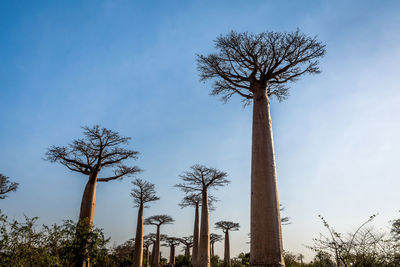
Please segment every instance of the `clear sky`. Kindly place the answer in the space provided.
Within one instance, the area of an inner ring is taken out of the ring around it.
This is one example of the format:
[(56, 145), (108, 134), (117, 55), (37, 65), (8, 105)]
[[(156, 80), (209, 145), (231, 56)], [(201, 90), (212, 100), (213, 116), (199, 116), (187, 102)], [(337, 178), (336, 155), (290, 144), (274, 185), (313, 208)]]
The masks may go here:
[[(272, 102), (272, 113), (280, 199), (286, 209), (282, 216), (290, 216), (293, 224), (283, 227), (284, 249), (307, 255), (309, 260), (312, 254), (306, 247), (324, 229), (317, 215), (322, 214), (340, 232), (350, 231), (374, 213), (379, 213), (374, 225), (383, 230), (388, 230), (388, 221), (399, 216), (400, 188), (399, 140), (400, 132), (400, 1), (394, 1), (181, 1), (0, 1), (0, 172), (20, 184), (19, 190), (0, 202), (0, 208), (11, 218), (23, 219), (23, 215), (40, 217), (39, 223), (59, 223), (64, 219), (77, 219), (86, 178), (58, 165), (41, 160), (49, 145), (64, 145), (81, 136), (80, 126), (99, 124), (133, 138), (130, 148), (140, 151), (141, 155), (136, 164), (146, 170), (138, 176), (154, 183), (161, 199), (145, 211), (145, 215), (168, 214), (175, 218), (175, 224), (162, 227), (162, 233), (179, 236), (191, 235), (193, 225), (193, 209), (182, 210), (177, 205), (183, 195), (173, 185), (180, 181), (177, 176), (196, 162), (227, 171), (232, 184), (214, 193), (220, 200), (210, 218), (211, 225), (220, 220), (231, 220), (241, 224), (241, 230), (231, 234), (232, 256), (249, 249), (247, 234), (249, 230), (251, 119), (251, 107), (243, 108), (238, 97), (223, 105), (216, 97), (209, 96), (210, 84), (200, 83), (195, 61), (196, 53), (212, 53), (214, 37), (232, 31), (292, 31), (298, 29), (312, 36), (317, 35), (327, 46), (327, 54), (321, 62), (322, 74), (304, 78), (291, 86), (291, 97), (284, 102)], [(131, 185), (129, 179), (98, 185), (95, 221), (115, 243), (121, 243), (134, 236), (137, 212), (129, 196)], [(222, 256), (223, 248), (221, 243), (216, 245), (216, 252)], [(146, 227), (145, 232), (155, 231), (150, 227)]]

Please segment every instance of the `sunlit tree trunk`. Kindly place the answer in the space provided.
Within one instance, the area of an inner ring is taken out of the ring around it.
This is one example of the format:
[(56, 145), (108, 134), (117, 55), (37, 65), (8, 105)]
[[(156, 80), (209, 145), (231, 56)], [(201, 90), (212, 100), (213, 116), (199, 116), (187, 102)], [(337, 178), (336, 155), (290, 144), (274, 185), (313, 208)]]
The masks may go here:
[(196, 203), (195, 210), (195, 217), (194, 228), (193, 239), (192, 258), (192, 263), (194, 267), (199, 267), (197, 266), (198, 258), (199, 238), (200, 234), (199, 215), (199, 205), (200, 204)]
[(143, 258), (143, 214), (144, 204), (142, 203), (139, 208), (138, 212), (137, 227), (135, 241), (134, 253), (133, 260), (133, 266), (136, 267), (140, 267), (142, 266)]
[(230, 249), (229, 236), (229, 232), (227, 229), (225, 233), (225, 237), (224, 254), (224, 265), (229, 267), (231, 266), (230, 261)]
[(202, 267), (210, 267), (210, 245), (209, 226), (209, 222), (208, 199), (208, 194), (207, 190), (203, 190), (202, 193), (202, 205), (201, 218), (200, 241), (198, 253), (198, 265)]
[(79, 221), (85, 220), (86, 219), (91, 224), (93, 224), (94, 218), (95, 209), (96, 191), (97, 179), (97, 175), (93, 174), (89, 176), (89, 179), (85, 187), (81, 203)]
[(160, 225), (157, 225), (157, 234), (155, 246), (153, 262), (153, 266), (158, 267), (160, 262), (160, 237), (161, 239), (160, 232)]
[(260, 86), (254, 91), (253, 104), (252, 154), (251, 177), (251, 244), (250, 253), (251, 258), (250, 262), (251, 266), (264, 267), (271, 267), (284, 266), (280, 214), (274, 151), (272, 130), (269, 101), (265, 87)]

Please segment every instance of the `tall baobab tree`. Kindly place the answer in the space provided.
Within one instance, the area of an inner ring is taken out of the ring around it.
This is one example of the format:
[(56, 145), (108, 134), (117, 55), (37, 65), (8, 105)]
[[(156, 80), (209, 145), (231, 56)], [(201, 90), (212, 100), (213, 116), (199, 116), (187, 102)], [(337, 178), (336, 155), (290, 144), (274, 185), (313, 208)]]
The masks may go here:
[(173, 237), (164, 237), (163, 241), (167, 243), (165, 245), (169, 247), (170, 249), (170, 265), (174, 266), (175, 264), (175, 250), (176, 246), (177, 246), (181, 243), (179, 238)]
[[(130, 137), (121, 137), (118, 133), (97, 125), (91, 128), (87, 127), (83, 127), (83, 132), (84, 138), (75, 140), (66, 147), (54, 146), (50, 147), (46, 153), (46, 160), (53, 162), (57, 162), (65, 166), (72, 171), (81, 173), (89, 177), (82, 198), (79, 221), (86, 220), (92, 224), (94, 219), (96, 192), (96, 187), (98, 182), (107, 182), (119, 179), (136, 174), (140, 170), (137, 166), (129, 167), (123, 164), (124, 161), (130, 159), (137, 159), (138, 152), (121, 147), (121, 145), (125, 145), (129, 144)], [(100, 172), (107, 168), (112, 168), (114, 173), (112, 176), (101, 178), (98, 177)]]
[(219, 170), (201, 165), (191, 165), (191, 171), (184, 172), (180, 177), (182, 179), (183, 183), (175, 185), (187, 194), (195, 192), (201, 193), (202, 197), (201, 203), (202, 203), (201, 219), (199, 248), (196, 263), (202, 267), (210, 267), (210, 248), (209, 225), (209, 218), (208, 191), (209, 189), (227, 185), (230, 182), (227, 178), (227, 173)]
[(218, 242), (222, 241), (222, 236), (218, 234), (212, 233), (210, 235), (210, 255), (212, 256), (216, 255), (214, 253), (214, 245), (217, 241)]
[(227, 101), (235, 94), (241, 96), (246, 104), (252, 102), (253, 106), (251, 181), (251, 257), (250, 262), (251, 266), (280, 266), (284, 265), (278, 193), (270, 109), (270, 97), (274, 96), (281, 101), (288, 97), (288, 83), (296, 81), (305, 74), (319, 74), (319, 60), (325, 53), (325, 46), (315, 38), (309, 37), (298, 30), (290, 33), (266, 32), (258, 34), (232, 32), (225, 36), (219, 36), (215, 41), (216, 53), (207, 55), (198, 55), (198, 67), (201, 81), (214, 80), (212, 95), (220, 95), (223, 101)]
[(145, 225), (154, 225), (157, 227), (156, 236), (156, 242), (155, 246), (153, 259), (152, 266), (154, 266), (158, 267), (158, 266), (160, 262), (160, 247), (161, 235), (160, 231), (161, 225), (166, 224), (170, 224), (175, 221), (170, 216), (166, 215), (157, 215), (146, 218), (144, 222)]
[(147, 208), (146, 203), (147, 203), (159, 200), (159, 197), (156, 196), (155, 185), (149, 182), (145, 181), (141, 179), (135, 179), (132, 183), (134, 186), (131, 193), (135, 206), (139, 208), (138, 213), (137, 226), (135, 242), (135, 246), (133, 258), (133, 267), (141, 267), (143, 260), (143, 212), (144, 208)]
[(0, 199), (4, 199), (6, 198), (8, 193), (11, 192), (15, 192), (17, 189), (19, 184), (15, 182), (10, 182), (9, 177), (5, 176), (2, 174), (0, 174)]
[(215, 228), (217, 229), (221, 229), (225, 235), (224, 255), (224, 265), (229, 267), (231, 266), (230, 257), (230, 249), (229, 232), (231, 231), (235, 231), (239, 230), (240, 226), (239, 223), (235, 223), (230, 221), (220, 221), (215, 223)]
[(149, 266), (150, 258), (150, 254), (149, 247), (153, 244), (155, 243), (155, 238), (153, 243), (152, 239), (151, 241), (149, 237), (149, 235), (148, 237), (147, 235), (143, 237), (143, 248), (144, 248), (146, 252), (145, 257), (145, 267), (147, 267)]
[(189, 236), (187, 237), (183, 237), (179, 239), (180, 241), (184, 246), (184, 250), (185, 256), (190, 257), (190, 248), (194, 247), (193, 246), (193, 236)]
[[(201, 199), (202, 197), (200, 193), (194, 194), (196, 193), (190, 193), (185, 196), (179, 205), (182, 208), (188, 207), (190, 206), (195, 207), (195, 212), (194, 227), (193, 238), (192, 259), (192, 266), (197, 267), (199, 242), (200, 240), (200, 226), (199, 211), (199, 207), (201, 204)], [(212, 210), (213, 208), (213, 204), (216, 200), (215, 198), (210, 195), (209, 194), (208, 199), (209, 209)]]

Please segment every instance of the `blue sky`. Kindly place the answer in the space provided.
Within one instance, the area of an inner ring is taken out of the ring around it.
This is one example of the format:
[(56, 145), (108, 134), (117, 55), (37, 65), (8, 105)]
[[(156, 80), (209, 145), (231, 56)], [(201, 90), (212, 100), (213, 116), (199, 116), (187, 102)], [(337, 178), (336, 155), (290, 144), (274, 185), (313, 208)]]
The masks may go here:
[[(181, 236), (191, 234), (193, 210), (181, 210), (177, 205), (183, 195), (172, 186), (178, 182), (178, 175), (196, 162), (227, 171), (232, 182), (228, 187), (214, 192), (220, 201), (210, 219), (212, 224), (219, 220), (232, 220), (241, 224), (241, 230), (232, 234), (232, 256), (250, 249), (246, 243), (249, 230), (249, 205), (251, 126), (251, 107), (243, 108), (239, 98), (234, 98), (227, 104), (222, 104), (217, 97), (209, 97), (210, 83), (200, 84), (195, 61), (196, 53), (212, 53), (214, 37), (232, 31), (292, 31), (298, 28), (309, 35), (316, 36), (327, 45), (327, 54), (321, 62), (322, 74), (304, 78), (291, 86), (291, 96), (286, 102), (272, 102), (272, 114), (280, 199), (286, 208), (284, 215), (291, 216), (292, 224), (283, 227), (284, 249), (312, 256), (307, 247), (323, 228), (317, 216), (321, 214), (340, 231), (347, 232), (374, 213), (380, 213), (375, 222), (378, 229), (387, 230), (389, 220), (398, 217), (400, 197), (398, 193), (400, 165), (398, 161), (400, 126), (398, 115), (400, 111), (400, 47), (400, 2), (394, 1), (255, 1), (86, 1), (1, 1), (0, 6), (0, 172), (21, 184), (19, 190), (1, 203), (1, 209), (12, 218), (22, 219), (23, 215), (40, 216), (40, 223), (48, 224), (78, 217), (80, 202), (86, 178), (42, 159), (49, 145), (64, 145), (81, 135), (80, 126), (99, 124), (133, 138), (130, 147), (141, 152), (137, 165), (146, 170), (139, 176), (156, 184), (161, 199), (145, 212), (145, 216), (167, 213), (176, 219), (176, 223), (163, 229), (167, 234)], [(129, 197), (130, 179), (98, 185), (95, 223), (112, 237), (112, 242), (120, 243), (134, 236), (137, 211)], [(216, 252), (222, 256), (222, 243), (216, 246)], [(146, 232), (155, 230), (147, 227)]]

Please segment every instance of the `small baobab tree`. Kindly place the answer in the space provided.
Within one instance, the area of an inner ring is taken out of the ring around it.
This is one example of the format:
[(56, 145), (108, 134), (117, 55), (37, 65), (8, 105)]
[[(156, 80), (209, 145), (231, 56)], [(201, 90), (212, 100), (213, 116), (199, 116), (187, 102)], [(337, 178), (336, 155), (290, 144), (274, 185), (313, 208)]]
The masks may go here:
[(141, 267), (143, 260), (143, 212), (144, 208), (147, 208), (146, 203), (147, 203), (159, 200), (159, 197), (156, 196), (155, 185), (149, 182), (145, 181), (141, 179), (135, 179), (132, 183), (134, 186), (131, 193), (135, 206), (139, 208), (138, 213), (137, 225), (135, 242), (135, 246), (133, 258), (133, 267)]
[(165, 245), (169, 247), (170, 249), (170, 259), (169, 261), (170, 265), (175, 266), (175, 249), (180, 243), (180, 239), (175, 237), (167, 237), (167, 236), (163, 238), (163, 241), (167, 243)]
[[(179, 205), (181, 208), (190, 207), (195, 207), (195, 212), (194, 227), (193, 238), (192, 259), (192, 266), (197, 267), (199, 242), (200, 240), (200, 226), (199, 211), (199, 207), (201, 204), (201, 199), (202, 197), (200, 193), (191, 193), (189, 194), (188, 194), (184, 197)], [(210, 195), (208, 195), (208, 199), (209, 209), (212, 210), (213, 208), (213, 204), (216, 200), (215, 198)]]
[(217, 242), (223, 241), (221, 240), (223, 239), (221, 235), (213, 233), (211, 233), (210, 236), (210, 255), (213, 256), (215, 255), (214, 250), (214, 244)]
[(0, 174), (0, 199), (4, 199), (8, 196), (6, 195), (11, 192), (15, 192), (17, 189), (19, 184), (15, 182), (11, 182), (9, 179), (9, 177), (5, 176), (2, 174)]
[[(92, 224), (94, 219), (96, 192), (96, 187), (98, 182), (107, 182), (115, 180), (120, 180), (127, 176), (131, 176), (141, 171), (137, 166), (129, 167), (123, 164), (124, 161), (130, 159), (137, 159), (138, 152), (121, 147), (128, 144), (130, 139), (129, 137), (121, 137), (118, 133), (96, 125), (91, 128), (87, 127), (83, 127), (83, 132), (84, 138), (75, 140), (66, 147), (54, 146), (50, 147), (46, 153), (46, 160), (53, 162), (57, 162), (65, 166), (72, 171), (81, 173), (89, 177), (82, 198), (79, 221), (86, 220)], [(112, 176), (101, 178), (98, 177), (100, 172), (107, 168), (112, 168), (114, 172)]]
[[(146, 263), (151, 266), (152, 266), (154, 259), (155, 250), (156, 246), (157, 236), (155, 233), (150, 233), (143, 237), (144, 239), (149, 241), (152, 246), (151, 259)], [(160, 238), (163, 238), (163, 235), (161, 235)]]
[(253, 103), (252, 149), (251, 172), (251, 229), (250, 262), (251, 266), (280, 266), (284, 265), (281, 227), (273, 139), (270, 111), (270, 97), (274, 96), (280, 101), (285, 99), (288, 95), (288, 84), (297, 80), (305, 74), (319, 74), (319, 60), (325, 53), (325, 46), (314, 38), (307, 36), (298, 30), (290, 33), (266, 32), (255, 34), (246, 32), (238, 33), (233, 31), (225, 36), (219, 36), (215, 41), (216, 53), (205, 55), (198, 55), (198, 69), (202, 81), (214, 80), (212, 94), (222, 96), (222, 101), (228, 101), (234, 94), (242, 97), (245, 104)]
[(196, 262), (201, 267), (210, 267), (210, 248), (209, 225), (209, 206), (208, 202), (209, 196), (208, 190), (211, 188), (215, 188), (226, 185), (230, 182), (227, 178), (227, 173), (219, 170), (201, 165), (191, 165), (191, 171), (187, 171), (180, 175), (183, 183), (175, 185), (187, 194), (196, 192), (200, 193), (202, 197), (201, 201), (202, 205), (200, 233), (200, 239), (197, 259)]
[(145, 249), (145, 253), (146, 253), (144, 258), (145, 266), (146, 267), (150, 266), (149, 265), (150, 259), (150, 253), (149, 249), (152, 244), (153, 244), (152, 240), (150, 240), (148, 235), (147, 235), (143, 237), (143, 248)]
[(157, 267), (160, 263), (160, 249), (161, 235), (160, 231), (161, 225), (166, 224), (170, 224), (174, 222), (174, 220), (168, 215), (157, 215), (146, 218), (143, 223), (146, 225), (154, 225), (157, 227), (156, 234), (156, 240), (155, 247), (153, 255), (153, 259), (152, 266), (156, 266)]
[(184, 245), (184, 255), (188, 257), (190, 257), (190, 248), (194, 247), (193, 246), (193, 236), (189, 236), (187, 237), (183, 237), (178, 240)]
[(239, 223), (235, 223), (230, 221), (220, 221), (215, 223), (215, 228), (217, 229), (221, 229), (225, 235), (224, 255), (224, 265), (229, 267), (231, 266), (230, 257), (230, 249), (229, 232), (231, 231), (235, 231), (239, 230), (240, 226)]

